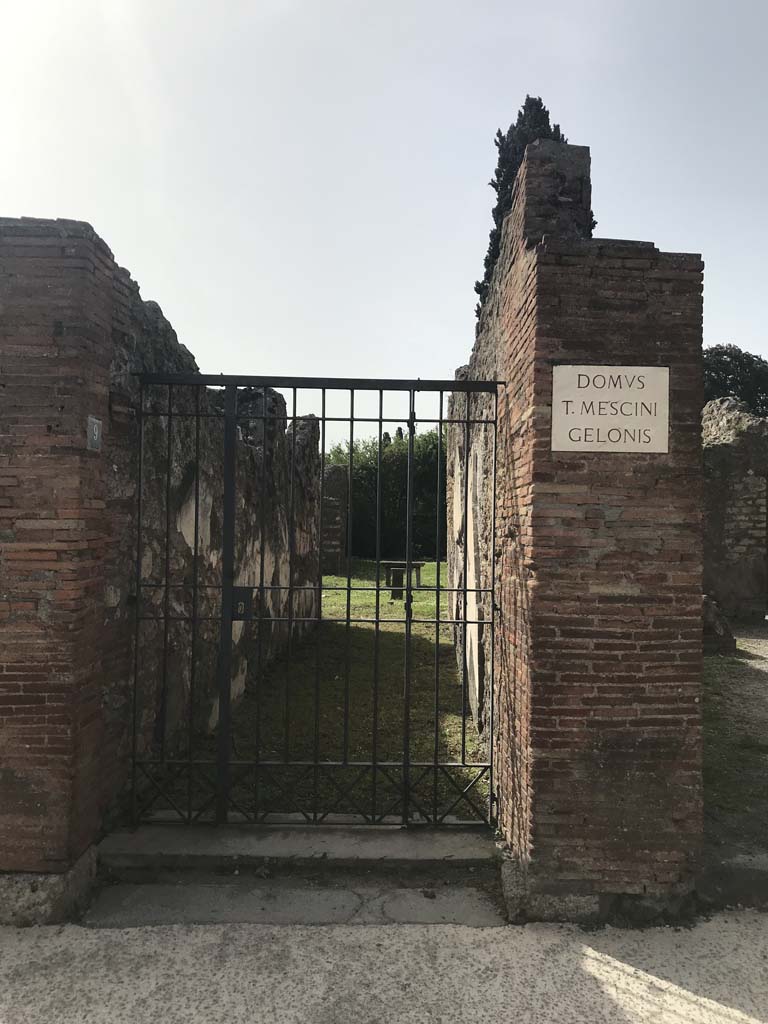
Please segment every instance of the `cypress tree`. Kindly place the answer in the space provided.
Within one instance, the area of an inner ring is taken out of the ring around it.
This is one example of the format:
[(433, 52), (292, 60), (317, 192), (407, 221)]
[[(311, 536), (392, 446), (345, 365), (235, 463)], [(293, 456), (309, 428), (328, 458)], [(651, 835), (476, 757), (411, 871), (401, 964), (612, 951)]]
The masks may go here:
[(526, 145), (539, 139), (551, 139), (558, 142), (568, 142), (557, 124), (551, 125), (549, 112), (540, 98), (526, 95), (525, 101), (514, 122), (504, 134), (500, 129), (496, 132), (495, 143), (498, 153), (498, 159), (494, 177), (489, 183), (496, 193), (497, 201), (492, 211), (493, 225), (490, 233), (488, 249), (484, 262), (485, 273), (482, 280), (475, 283), (475, 291), (480, 298), (475, 311), (478, 316), (486, 298), (492, 276), (500, 252), (501, 228), (504, 219), (511, 209), (513, 187), (517, 172), (522, 162)]

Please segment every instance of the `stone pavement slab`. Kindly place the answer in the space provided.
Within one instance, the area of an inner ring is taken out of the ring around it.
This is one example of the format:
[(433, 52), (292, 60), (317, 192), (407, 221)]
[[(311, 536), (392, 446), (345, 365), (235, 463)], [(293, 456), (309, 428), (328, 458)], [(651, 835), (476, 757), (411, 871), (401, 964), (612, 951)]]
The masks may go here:
[(23, 929), (0, 928), (0, 1021), (4, 1024), (257, 1024), (613, 1024), (754, 1024), (768, 1020), (768, 917), (755, 912), (729, 912), (689, 929), (618, 930), (609, 928), (589, 934), (571, 926), (543, 925), (482, 929), (450, 925), (275, 927), (243, 924), (97, 930), (70, 925)]

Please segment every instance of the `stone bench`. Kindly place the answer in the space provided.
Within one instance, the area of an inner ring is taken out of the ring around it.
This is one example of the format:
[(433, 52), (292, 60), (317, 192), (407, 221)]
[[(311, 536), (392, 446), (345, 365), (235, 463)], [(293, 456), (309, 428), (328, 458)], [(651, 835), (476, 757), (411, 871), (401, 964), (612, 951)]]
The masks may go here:
[[(385, 568), (386, 587), (391, 587), (391, 599), (396, 600), (404, 600), (404, 579), (408, 566), (406, 560), (383, 560), (380, 564)], [(411, 561), (411, 568), (415, 571), (417, 588), (421, 586), (421, 569), (426, 563), (422, 561)]]

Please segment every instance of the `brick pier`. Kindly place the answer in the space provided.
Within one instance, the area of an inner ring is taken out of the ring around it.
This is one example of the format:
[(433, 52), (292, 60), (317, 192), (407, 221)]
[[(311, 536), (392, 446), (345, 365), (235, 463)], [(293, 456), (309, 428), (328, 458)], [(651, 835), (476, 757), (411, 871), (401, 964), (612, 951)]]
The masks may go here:
[[(521, 911), (537, 917), (601, 913), (617, 898), (675, 899), (690, 889), (702, 826), (700, 717), (702, 581), (700, 416), (702, 403), (702, 263), (699, 255), (662, 253), (651, 243), (591, 238), (590, 150), (541, 141), (529, 147), (518, 177), (514, 208), (504, 224), (502, 251), (466, 375), (504, 380), (499, 409), (497, 560), (501, 609), (496, 650), (497, 767), (501, 826), (513, 852), (507, 871)], [(551, 451), (552, 369), (557, 363), (670, 367), (669, 450), (667, 454)]]

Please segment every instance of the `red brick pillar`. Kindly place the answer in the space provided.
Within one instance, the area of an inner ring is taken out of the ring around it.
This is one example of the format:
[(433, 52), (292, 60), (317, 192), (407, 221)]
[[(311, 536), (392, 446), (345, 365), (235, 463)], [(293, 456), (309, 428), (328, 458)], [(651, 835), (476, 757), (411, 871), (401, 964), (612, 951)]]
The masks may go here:
[[(521, 912), (540, 917), (592, 915), (642, 900), (669, 901), (688, 891), (701, 831), (700, 708), (702, 571), (700, 414), (702, 403), (702, 264), (699, 255), (663, 254), (651, 243), (592, 239), (588, 149), (542, 141), (529, 147), (517, 181), (514, 209), (505, 222), (500, 259), (479, 326), (470, 374), (506, 380), (500, 403), (497, 548), (501, 610), (498, 634), (496, 777), (499, 785), (500, 822), (514, 856), (507, 868), (511, 900)], [(561, 364), (669, 369), (668, 451), (616, 451), (603, 442), (569, 451), (552, 450), (553, 367)]]
[[(92, 842), (98, 822), (97, 766), (92, 763), (98, 751), (100, 723), (100, 626), (103, 619), (105, 528), (104, 465), (97, 438), (88, 443), (89, 416), (107, 425), (111, 336), (113, 260), (110, 252), (88, 225), (69, 221), (23, 220), (0, 220), (0, 700), (0, 871), (66, 873)], [(61, 878), (54, 888), (60, 905)]]

